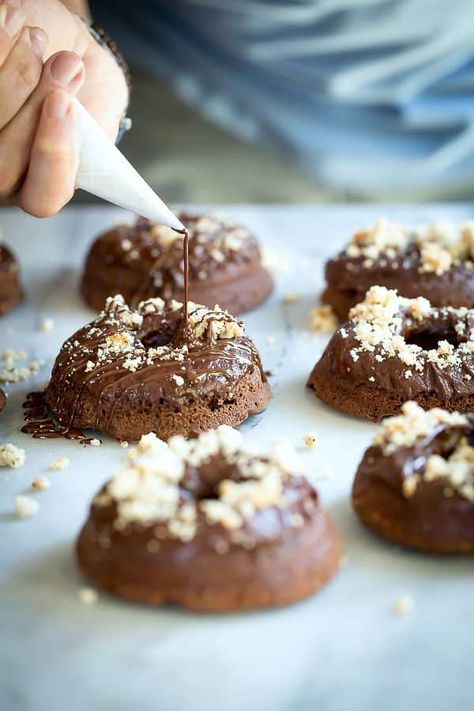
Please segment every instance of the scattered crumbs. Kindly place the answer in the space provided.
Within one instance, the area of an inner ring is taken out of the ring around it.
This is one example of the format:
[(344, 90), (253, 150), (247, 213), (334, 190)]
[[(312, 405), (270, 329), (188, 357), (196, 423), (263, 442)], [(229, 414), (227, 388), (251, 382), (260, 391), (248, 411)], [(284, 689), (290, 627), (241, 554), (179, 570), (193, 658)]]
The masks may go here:
[(303, 436), (303, 441), (305, 445), (308, 449), (312, 449), (316, 447), (318, 439), (316, 433), (308, 433)]
[(273, 346), (276, 342), (276, 337), (273, 335), (268, 335), (266, 338), (266, 343), (271, 346)]
[(288, 292), (284, 295), (283, 299), (283, 303), (288, 305), (296, 303), (299, 299), (298, 293), (294, 292)]
[(32, 483), (32, 488), (36, 491), (41, 491), (46, 489), (50, 487), (51, 485), (51, 481), (46, 476), (40, 475), (35, 478)]
[(89, 606), (97, 604), (98, 599), (98, 594), (96, 590), (92, 588), (88, 587), (79, 588), (78, 595), (81, 604)]
[(45, 332), (51, 332), (54, 327), (54, 320), (51, 318), (44, 318), (41, 322), (40, 327), (40, 331)]
[(94, 438), (90, 440), (89, 444), (92, 446), (96, 447), (101, 446), (102, 443), (100, 439), (96, 438)]
[(401, 616), (403, 615), (410, 614), (413, 610), (414, 606), (414, 602), (412, 596), (406, 593), (402, 593), (395, 601), (394, 610), (396, 614)]
[(42, 361), (35, 360), (27, 365), (19, 365), (18, 362), (26, 360), (27, 354), (24, 350), (16, 352), (10, 349), (8, 349), (0, 353), (0, 383), (15, 383), (28, 380), (33, 375), (38, 372), (43, 364)]
[(371, 382), (375, 382), (375, 377), (373, 376), (369, 376), (368, 380)]
[(411, 474), (404, 479), (402, 484), (402, 488), (403, 494), (406, 498), (410, 498), (415, 495), (419, 480), (419, 476), (416, 474)]
[(25, 454), (25, 450), (19, 448), (15, 445), (11, 443), (6, 443), (0, 446), (0, 466), (6, 466), (16, 469), (24, 465), (26, 455)]
[(18, 517), (22, 519), (30, 518), (34, 516), (38, 513), (39, 509), (39, 503), (34, 499), (28, 496), (24, 495), (18, 495), (15, 499), (15, 512)]
[(337, 329), (337, 318), (329, 305), (319, 305), (310, 310), (309, 317), (309, 325), (311, 329), (317, 333), (331, 333)]
[(63, 470), (67, 468), (69, 466), (70, 462), (69, 458), (65, 457), (62, 457), (50, 463), (49, 468), (50, 470), (57, 471)]
[(124, 440), (120, 442), (120, 446), (123, 448), (128, 448), (129, 446), (129, 442)]
[(183, 377), (179, 375), (173, 374), (172, 376), (171, 374), (171, 379), (174, 380), (174, 381), (178, 387), (180, 387), (184, 385), (184, 381), (185, 382)]

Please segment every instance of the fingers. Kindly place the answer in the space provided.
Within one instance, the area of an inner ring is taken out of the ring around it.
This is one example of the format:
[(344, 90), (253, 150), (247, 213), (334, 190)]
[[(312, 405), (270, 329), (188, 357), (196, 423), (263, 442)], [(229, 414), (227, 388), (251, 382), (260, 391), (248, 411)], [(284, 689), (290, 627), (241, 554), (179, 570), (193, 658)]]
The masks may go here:
[(26, 20), (26, 13), (19, 7), (5, 3), (0, 6), (0, 66), (4, 62), (12, 47), (16, 38), (24, 25)]
[(0, 69), (0, 95), (2, 99), (0, 103), (0, 130), (4, 128), (20, 109), (32, 93), (40, 81), (43, 65), (43, 59), (47, 44), (47, 36), (41, 28), (24, 27)]
[(60, 89), (74, 96), (80, 88), (84, 80), (84, 67), (81, 59), (72, 52), (59, 52), (48, 59), (43, 68), (40, 83), (15, 117), (0, 133), (0, 198), (6, 198), (16, 191), (24, 178), (30, 157), (30, 151), (44, 100), (53, 90)]
[(59, 211), (73, 196), (79, 158), (80, 140), (79, 124), (75, 115), (72, 97), (64, 91), (56, 90), (48, 95), (44, 102), (38, 126), (31, 151), (30, 161), (26, 178), (19, 195), (19, 204), (27, 212), (38, 217), (48, 217)]

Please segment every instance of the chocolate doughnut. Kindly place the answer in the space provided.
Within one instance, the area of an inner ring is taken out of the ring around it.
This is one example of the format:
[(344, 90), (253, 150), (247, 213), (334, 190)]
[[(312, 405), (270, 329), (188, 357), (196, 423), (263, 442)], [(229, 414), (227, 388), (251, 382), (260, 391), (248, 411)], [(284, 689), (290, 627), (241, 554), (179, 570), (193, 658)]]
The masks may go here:
[(234, 611), (293, 603), (313, 593), (328, 581), (338, 569), (341, 547), (339, 536), (329, 515), (320, 507), (317, 492), (300, 472), (293, 450), (282, 440), (266, 458), (242, 449), (240, 434), (228, 426), (201, 434), (195, 441), (173, 436), (167, 444), (152, 434), (142, 437), (138, 446), (129, 453), (124, 468), (103, 487), (93, 501), (88, 518), (78, 538), (77, 557), (81, 570), (94, 584), (112, 594), (150, 604), (174, 603), (199, 611)]
[(0, 316), (4, 315), (11, 311), (14, 307), (18, 305), (22, 299), (22, 292), (19, 277), (19, 268), (16, 260), (11, 250), (4, 245), (0, 243)]
[(375, 437), (372, 446), (366, 451), (357, 471), (352, 492), (352, 503), (358, 518), (373, 532), (397, 544), (436, 554), (457, 553), (474, 553), (474, 417), (437, 409), (425, 411), (413, 402), (404, 403), (401, 415), (386, 420)]
[(414, 400), (425, 409), (437, 407), (464, 412), (474, 410), (474, 309), (433, 308), (425, 298), (409, 299), (398, 296), (396, 291), (376, 286), (370, 289), (364, 300), (351, 310), (349, 319), (331, 338), (321, 358), (312, 371), (307, 384), (323, 402), (341, 411), (376, 421), (383, 417), (397, 414), (404, 401)]
[(120, 295), (107, 300), (105, 310), (91, 323), (81, 329), (65, 342), (55, 362), (50, 382), (45, 392), (45, 401), (56, 421), (65, 428), (93, 428), (121, 440), (137, 440), (144, 433), (153, 432), (165, 439), (175, 434), (191, 436), (221, 424), (239, 424), (251, 415), (264, 409), (270, 398), (270, 389), (256, 348), (244, 332), (243, 324), (218, 307), (212, 309), (188, 302), (188, 324), (183, 318), (183, 305), (175, 300), (167, 304), (159, 298), (143, 301), (136, 310), (128, 307)]
[(346, 319), (351, 308), (362, 300), (367, 290), (374, 284), (397, 290), (400, 295), (410, 298), (421, 296), (426, 298), (435, 306), (474, 307), (474, 221), (469, 221), (458, 227), (448, 222), (422, 225), (411, 231), (382, 218), (371, 228), (356, 232), (344, 250), (326, 264), (325, 273), (327, 284), (321, 299), (331, 306), (336, 315), (342, 320)]
[[(121, 225), (99, 236), (92, 245), (86, 260), (81, 289), (84, 298), (88, 305), (97, 310), (102, 309), (107, 297), (120, 292), (132, 307), (147, 298), (159, 297), (165, 300), (175, 299), (184, 301), (184, 278), (182, 236), (169, 228), (157, 225), (141, 218), (133, 226)], [(262, 265), (260, 251), (255, 237), (244, 227), (220, 218), (179, 213), (179, 218), (188, 230), (189, 238), (189, 292), (191, 300), (212, 307), (217, 304), (234, 314), (245, 312), (258, 306), (268, 297), (274, 287), (271, 275)]]

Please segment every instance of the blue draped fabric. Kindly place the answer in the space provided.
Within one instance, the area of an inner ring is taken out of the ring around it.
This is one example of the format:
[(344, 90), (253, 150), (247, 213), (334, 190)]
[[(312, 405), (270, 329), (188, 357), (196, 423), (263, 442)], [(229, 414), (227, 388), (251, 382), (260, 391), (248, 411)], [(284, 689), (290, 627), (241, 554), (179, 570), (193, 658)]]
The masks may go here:
[(206, 116), (243, 138), (272, 146), (285, 154), (309, 174), (329, 186), (366, 194), (419, 190), (468, 195), (474, 184), (474, 0), (239, 0), (115, 0), (111, 2), (92, 2), (94, 14), (116, 39), (132, 63), (154, 71), (169, 80), (182, 98), (200, 109)]

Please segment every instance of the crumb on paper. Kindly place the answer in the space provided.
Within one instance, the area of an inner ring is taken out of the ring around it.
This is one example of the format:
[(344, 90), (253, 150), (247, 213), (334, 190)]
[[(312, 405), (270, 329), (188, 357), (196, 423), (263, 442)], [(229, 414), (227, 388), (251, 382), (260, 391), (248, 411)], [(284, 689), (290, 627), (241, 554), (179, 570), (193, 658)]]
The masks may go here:
[(295, 292), (288, 292), (284, 295), (283, 299), (283, 303), (288, 305), (296, 303), (299, 299), (299, 295)]
[(26, 365), (19, 365), (19, 361), (25, 361), (27, 358), (27, 353), (23, 350), (16, 352), (11, 349), (7, 349), (0, 354), (0, 383), (16, 383), (27, 380), (37, 373), (43, 364), (43, 362), (38, 360), (34, 360), (30, 363)]
[(79, 588), (78, 595), (81, 604), (89, 606), (96, 604), (98, 600), (98, 595), (97, 591), (93, 588), (87, 587)]
[(41, 491), (46, 489), (50, 487), (51, 483), (50, 479), (42, 475), (35, 477), (32, 482), (32, 488), (37, 491)]
[(22, 519), (30, 518), (34, 516), (38, 513), (40, 507), (38, 502), (34, 499), (25, 495), (18, 495), (15, 499), (15, 512), (18, 517)]
[(337, 318), (329, 305), (319, 305), (310, 310), (309, 317), (309, 325), (311, 329), (317, 333), (331, 333), (337, 329)]
[(49, 467), (48, 468), (53, 471), (60, 471), (66, 469), (69, 465), (71, 460), (67, 457), (62, 457), (50, 463)]
[(43, 318), (40, 325), (40, 330), (43, 332), (51, 332), (54, 327), (54, 320), (51, 318)]
[(128, 441), (124, 440), (122, 441), (120, 441), (120, 446), (123, 448), (128, 448), (129, 446), (129, 445)]
[(318, 438), (316, 433), (311, 432), (306, 434), (303, 437), (303, 441), (306, 447), (306, 448), (311, 449), (315, 448), (317, 444)]
[(94, 438), (90, 440), (89, 444), (92, 446), (96, 447), (101, 446), (102, 442), (101, 440), (97, 438)]
[(412, 596), (406, 593), (403, 593), (396, 599), (395, 603), (394, 610), (397, 615), (403, 615), (410, 614), (413, 610), (414, 606), (414, 602)]
[(0, 466), (7, 466), (11, 468), (18, 468), (24, 465), (26, 455), (24, 450), (11, 443), (7, 443), (0, 445)]

